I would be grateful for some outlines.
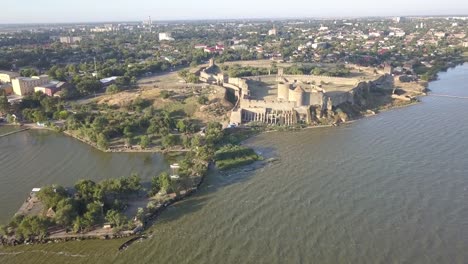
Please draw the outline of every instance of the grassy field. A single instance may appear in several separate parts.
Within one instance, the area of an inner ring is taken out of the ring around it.
[[[122,254],[117,249],[130,238],[125,238],[123,239],[118,239],[105,241],[97,240],[75,241],[55,244],[33,245],[25,245],[13,247],[1,248],[0,246],[0,263],[4,264],[11,263],[84,263],[111,263]]]

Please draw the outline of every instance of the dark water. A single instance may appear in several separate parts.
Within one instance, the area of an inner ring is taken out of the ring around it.
[[[144,263],[468,263],[468,100],[428,96],[423,98],[421,104],[391,111],[338,128],[310,129],[295,133],[270,133],[261,135],[247,142],[269,156],[276,156],[281,161],[253,172],[209,176],[200,193],[190,199],[172,207],[162,215],[161,219],[152,229],[152,238],[132,246],[123,253],[110,252],[106,253],[87,252],[88,257],[66,259],[73,262]],[[468,64],[440,74],[440,80],[430,84],[430,89],[439,94],[468,96]],[[105,158],[84,147],[85,151],[64,147],[60,154],[79,152],[89,157],[72,171],[85,169],[87,162],[93,161],[89,173],[95,168],[115,172],[119,170],[109,166],[118,166],[121,162],[105,162]],[[75,167],[73,161],[61,160],[62,164],[53,164],[53,169],[39,166],[38,171],[64,171],[55,175],[63,175],[68,167]],[[21,186],[33,179],[32,175],[2,179],[2,189],[7,182],[13,186]],[[33,254],[41,264],[48,262],[52,255],[43,252]],[[6,166],[13,173],[23,170],[19,164]],[[75,243],[59,249],[73,252],[78,249]],[[56,154],[46,162],[34,162],[45,165],[58,158]],[[64,178],[40,176],[52,182]],[[5,157],[2,153],[2,171],[5,163]],[[32,139],[25,133],[23,141]],[[9,191],[5,198],[16,195]],[[132,160],[127,155],[119,159]],[[49,246],[45,250],[53,250],[55,246]],[[38,154],[28,160],[37,160]],[[35,167],[31,166],[28,171],[32,173]],[[66,146],[68,140],[61,139]],[[120,158],[112,156],[111,160]]]
[[[107,178],[128,176],[133,172],[139,173],[144,181],[148,181],[151,177],[168,168],[167,164],[161,155],[151,154],[103,153],[76,140],[60,134],[47,131],[35,131],[31,130],[0,138],[0,223],[4,223],[9,220],[27,197],[32,188],[56,183],[67,187],[72,186],[78,179],[86,179],[101,180]],[[0,134],[12,131],[13,127],[0,127]]]

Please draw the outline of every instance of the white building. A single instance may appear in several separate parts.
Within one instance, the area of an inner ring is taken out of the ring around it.
[[[169,32],[161,32],[163,33],[159,33],[159,40],[162,41],[172,41],[175,39],[171,36],[173,35]]]
[[[60,39],[61,44],[62,43],[69,44],[73,44],[77,42],[81,42],[82,41],[82,37],[75,37],[68,36],[64,36],[60,37]]]
[[[268,34],[270,36],[276,36],[278,32],[277,32],[276,28],[274,28],[270,30],[269,29]]]

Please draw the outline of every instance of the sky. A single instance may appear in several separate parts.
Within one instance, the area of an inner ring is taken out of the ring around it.
[[[334,17],[385,16],[434,15],[468,15],[468,0],[462,0],[389,0],[385,1],[367,0],[284,0],[280,1],[270,0],[233,0],[229,1],[215,0],[71,0],[0,0],[2,2],[0,6],[0,24],[23,23],[61,23],[86,22],[137,21],[143,21],[150,15],[154,21],[167,20],[231,19],[256,18],[297,18]]]

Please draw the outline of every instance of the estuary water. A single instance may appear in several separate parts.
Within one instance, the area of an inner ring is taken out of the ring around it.
[[[156,175],[169,167],[163,156],[156,154],[134,153],[104,153],[65,135],[44,130],[30,130],[0,138],[0,223],[5,224],[16,212],[34,187],[39,187],[49,184],[59,184],[69,188],[79,179],[91,179],[97,181],[108,178],[115,178],[125,176],[129,176],[134,172],[139,174],[144,182],[149,182],[152,176]],[[0,127],[0,135],[19,129],[17,127]]]
[[[98,249],[85,252],[80,245],[71,243],[66,246],[49,245],[34,253],[6,259],[15,262],[34,258],[35,263],[51,263],[56,255],[47,253],[60,250],[60,261],[90,263],[320,263],[468,263],[468,99],[428,95],[420,104],[390,111],[340,127],[303,130],[299,132],[283,132],[262,134],[246,142],[268,157],[277,157],[279,161],[255,171],[210,175],[197,195],[169,208],[151,229],[151,238],[133,245],[124,252],[119,253],[104,246],[113,242],[103,241],[92,245]],[[13,202],[32,187],[44,182],[66,183],[85,174],[95,177],[121,175],[122,170],[131,171],[130,167],[141,169],[142,161],[134,156],[102,154],[57,135],[27,132],[6,140],[0,139],[1,198]],[[440,74],[440,80],[431,83],[429,87],[435,94],[468,97],[468,63]],[[80,252],[83,257],[63,258],[63,252]],[[34,154],[16,147],[17,143],[35,150]],[[10,205],[2,202],[0,211],[11,212]],[[58,142],[50,148],[42,140]],[[156,166],[163,161],[153,157]],[[28,166],[26,161],[33,162],[36,166]],[[98,167],[101,173],[93,172]]]

